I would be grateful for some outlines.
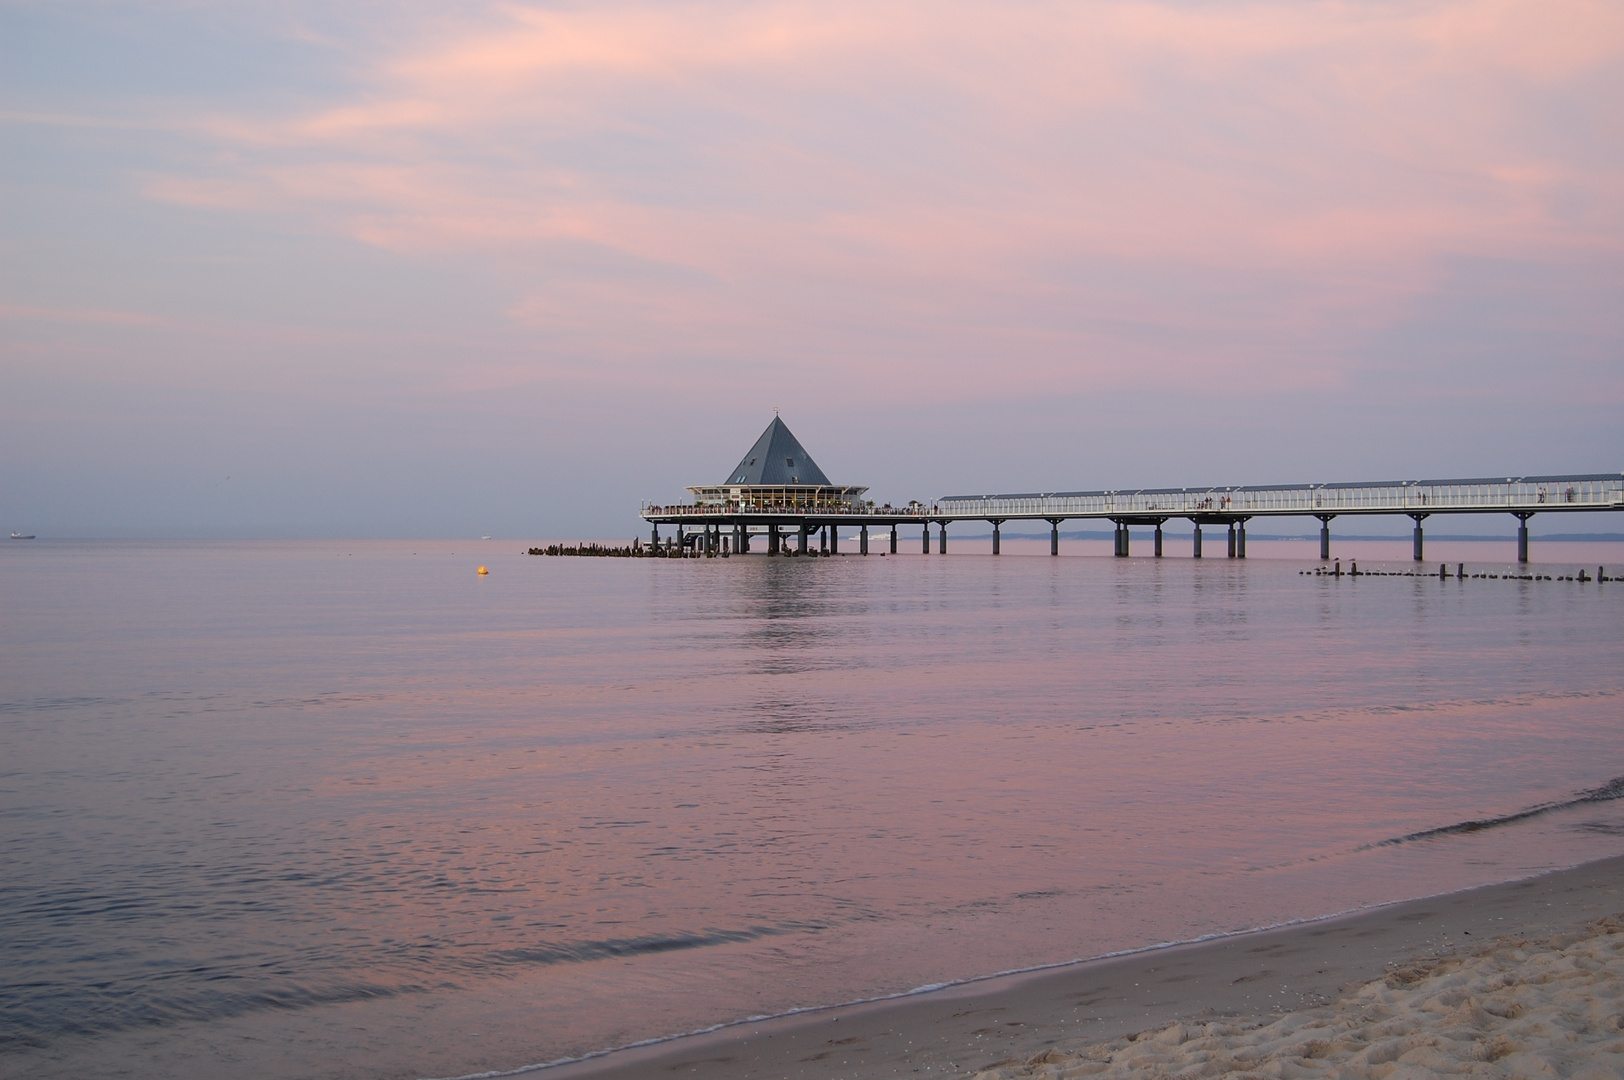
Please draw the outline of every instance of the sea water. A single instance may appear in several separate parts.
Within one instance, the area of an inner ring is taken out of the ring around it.
[[[549,1061],[710,1025],[1436,893],[1624,852],[1624,584],[1453,576],[1517,572],[1491,544],[1434,545],[1425,577],[1310,577],[1315,545],[1254,542],[1250,559],[1111,558],[1102,542],[1047,557],[1047,543],[1006,540],[1001,557],[967,540],[952,555],[664,560],[525,556],[528,542],[14,543],[0,557],[0,1073],[45,1075],[175,1073],[202,1051],[257,1075],[446,1075]],[[1536,545],[1537,572],[1562,577],[1624,555],[1618,545]],[[1366,569],[1410,573],[1407,543],[1338,548]]]

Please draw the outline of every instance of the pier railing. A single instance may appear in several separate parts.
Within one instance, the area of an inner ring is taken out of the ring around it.
[[[691,504],[667,505],[643,503],[639,515],[645,519],[675,517],[693,518],[714,517],[722,518],[783,516],[790,519],[840,517],[867,518],[917,518],[924,520],[933,518],[932,508],[921,505],[908,507],[878,507],[843,504],[764,504],[732,502],[721,504]]]
[[[1372,513],[1455,513],[1497,511],[1535,513],[1558,510],[1624,509],[1624,474],[1589,474],[1495,479],[1468,479],[1296,485],[1254,486],[948,496],[936,501],[926,516],[946,518],[1021,518],[1235,516],[1300,516]]]

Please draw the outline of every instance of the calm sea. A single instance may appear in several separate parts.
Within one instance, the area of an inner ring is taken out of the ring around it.
[[[520,1066],[723,1022],[1419,896],[1624,852],[1624,585],[1550,581],[1306,577],[1314,545],[1253,541],[1250,559],[1110,558],[1107,543],[1074,543],[1056,560],[1041,542],[1008,541],[996,560],[967,540],[951,556],[920,556],[915,533],[899,557],[663,561],[528,557],[523,542],[11,543],[0,557],[0,1073],[70,1076],[112,1056],[126,1075],[167,1075],[204,1049],[222,1059],[258,1037],[240,1071],[260,1075],[443,1075]],[[1624,546],[1542,544],[1535,569],[1556,576],[1624,560]],[[1433,544],[1428,558],[1501,574],[1509,549]],[[1367,570],[1409,571],[1408,544],[1341,544]]]

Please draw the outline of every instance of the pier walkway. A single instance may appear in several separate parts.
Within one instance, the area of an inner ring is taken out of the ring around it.
[[[859,553],[868,554],[870,528],[889,529],[889,551],[896,552],[902,526],[921,527],[922,551],[931,552],[931,525],[938,527],[937,552],[946,553],[950,523],[984,520],[993,527],[993,554],[1000,553],[1000,525],[1009,521],[1049,521],[1051,556],[1059,553],[1060,523],[1070,520],[1110,520],[1116,525],[1116,555],[1129,555],[1129,526],[1154,526],[1153,555],[1163,555],[1162,525],[1170,519],[1187,519],[1193,523],[1192,555],[1202,558],[1203,528],[1225,527],[1227,557],[1246,558],[1246,523],[1253,518],[1310,517],[1320,520],[1320,558],[1330,559],[1331,521],[1340,516],[1403,515],[1413,519],[1413,559],[1423,559],[1423,521],[1432,515],[1509,513],[1518,519],[1518,560],[1528,562],[1528,520],[1539,513],[1624,510],[1624,472],[1503,478],[1061,492],[947,496],[930,503],[897,508],[864,502],[816,505],[798,501],[774,502],[732,501],[677,506],[645,505],[639,515],[650,524],[657,545],[660,525],[676,526],[676,546],[706,553],[749,552],[752,537],[765,536],[768,554],[810,554],[814,535],[820,552],[838,553],[839,527],[859,527]]]

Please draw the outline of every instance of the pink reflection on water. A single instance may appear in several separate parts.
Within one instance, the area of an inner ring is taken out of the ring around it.
[[[40,979],[109,981],[140,999],[147,970],[272,966],[305,988],[438,988],[448,1016],[508,994],[529,1003],[499,1034],[512,1065],[734,1018],[1295,918],[1507,877],[1624,849],[1621,804],[1595,804],[1464,837],[1383,845],[1406,834],[1555,801],[1624,774],[1617,745],[1624,590],[1567,583],[1302,578],[1305,565],[1259,545],[1251,560],[1025,557],[1009,542],[1009,557],[650,561],[534,558],[478,552],[493,574],[476,581],[468,554],[361,545],[359,560],[298,545],[125,559],[111,576],[92,561],[46,550],[6,584],[31,630],[6,636],[7,760],[20,763],[12,800],[46,812],[17,818],[15,878],[65,896],[88,876],[159,913],[185,897],[185,918],[75,923],[81,960],[60,954],[22,909],[0,911]],[[1624,554],[1584,546],[1585,563],[1624,562]],[[165,994],[191,989],[171,971]]]

